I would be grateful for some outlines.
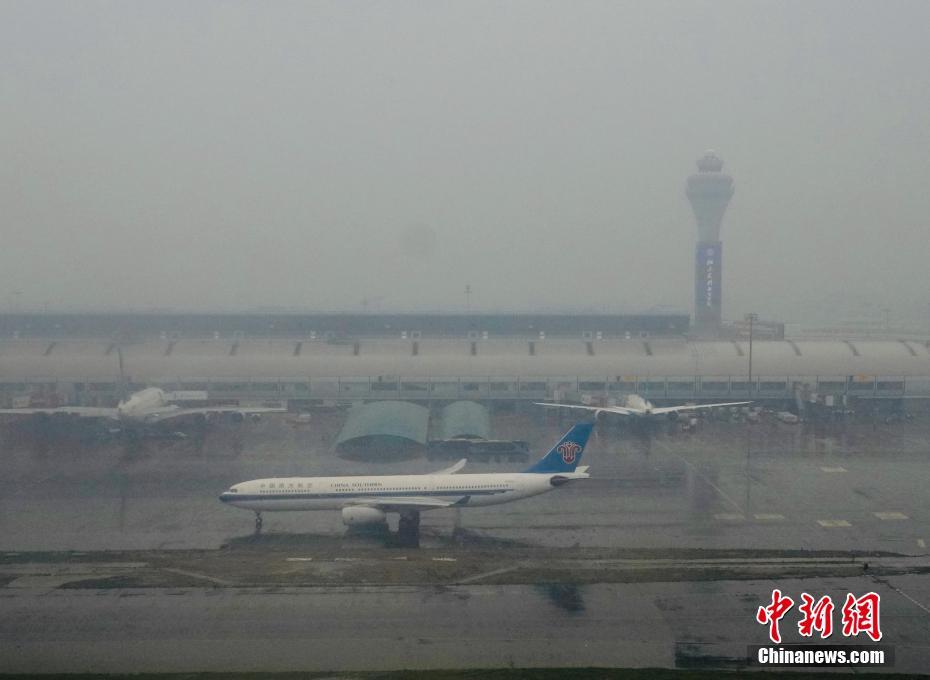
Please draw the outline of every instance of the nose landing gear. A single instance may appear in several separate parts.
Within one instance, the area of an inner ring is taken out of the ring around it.
[[[255,514],[255,535],[257,536],[261,534],[263,522],[262,516],[260,512],[256,511]]]

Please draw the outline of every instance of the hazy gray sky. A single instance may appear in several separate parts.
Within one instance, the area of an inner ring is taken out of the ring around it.
[[[0,2],[0,213],[0,307],[103,308],[239,308],[259,306],[359,310],[363,298],[384,309],[462,309],[465,284],[472,284],[472,306],[487,309],[582,308],[609,311],[691,307],[695,229],[683,182],[706,147],[718,150],[737,189],[724,223],[724,314],[731,319],[751,310],[790,321],[889,305],[896,317],[926,318],[930,301],[930,54],[928,2],[273,2],[30,2]]]

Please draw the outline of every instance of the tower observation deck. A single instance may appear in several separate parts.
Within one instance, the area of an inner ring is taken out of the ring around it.
[[[698,172],[688,177],[686,193],[695,215],[698,232],[695,254],[695,297],[693,330],[697,336],[710,337],[718,335],[722,317],[722,243],[720,239],[720,229],[724,214],[734,192],[733,178],[722,172],[723,162],[714,151],[707,151],[697,162]]]

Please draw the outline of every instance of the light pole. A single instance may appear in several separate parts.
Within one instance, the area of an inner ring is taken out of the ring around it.
[[[755,313],[750,313],[745,315],[745,320],[749,322],[749,346],[748,369],[749,395],[750,401],[752,398],[753,391],[752,374],[753,342],[753,324],[758,319],[758,315]]]
[[[757,313],[747,313],[744,318],[749,324],[749,346],[748,369],[749,395],[749,399],[751,402],[753,393],[752,372],[753,340],[753,326],[758,317]],[[747,481],[746,492],[746,511],[749,512],[750,508],[750,500],[752,477],[750,473],[751,451],[751,430],[747,427],[746,450],[746,477]]]

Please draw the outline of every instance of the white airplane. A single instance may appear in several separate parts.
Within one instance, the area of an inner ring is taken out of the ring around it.
[[[625,395],[622,406],[592,406],[556,403],[534,402],[538,405],[549,407],[557,407],[592,411],[597,414],[604,412],[637,417],[645,417],[667,415],[672,416],[681,413],[704,409],[752,404],[749,401],[703,404],[695,404],[665,407],[656,407],[648,400],[637,394]]]
[[[501,504],[544,493],[573,480],[588,478],[587,466],[578,466],[593,427],[593,423],[580,423],[571,428],[543,458],[522,473],[457,474],[466,464],[466,458],[446,469],[431,474],[371,476],[270,478],[248,481],[233,485],[218,497],[223,503],[254,511],[256,515],[256,531],[260,531],[262,523],[261,512],[269,511],[341,510],[343,522],[348,526],[386,524],[388,513],[400,513],[400,532],[418,529],[420,512],[440,508],[458,508]]]
[[[285,408],[225,406],[182,407],[172,403],[169,394],[158,388],[150,387],[134,393],[114,407],[91,407],[69,406],[50,408],[24,408],[0,409],[0,414],[15,415],[43,414],[50,415],[62,414],[90,418],[102,418],[115,420],[127,424],[153,424],[179,417],[194,415],[206,415],[222,413],[238,414],[242,416],[284,412]]]

